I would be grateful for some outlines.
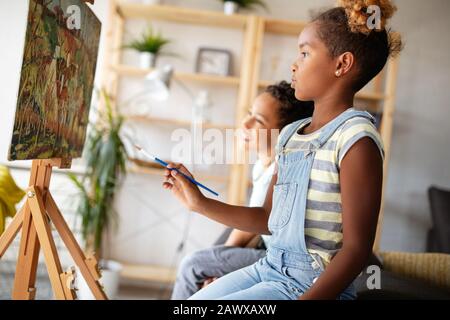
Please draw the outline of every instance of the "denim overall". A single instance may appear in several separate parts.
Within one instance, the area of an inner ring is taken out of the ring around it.
[[[254,264],[250,266],[224,276],[193,295],[190,299],[267,300],[291,300],[296,299],[309,289],[324,270],[323,264],[317,255],[311,255],[307,250],[305,241],[304,228],[307,196],[311,171],[316,150],[321,148],[337,130],[341,126],[348,120],[355,117],[362,117],[374,122],[374,118],[369,113],[348,109],[323,127],[318,138],[311,141],[307,149],[286,154],[282,151],[292,135],[302,126],[312,119],[301,120],[289,125],[280,137],[276,148],[278,164],[278,178],[277,183],[274,187],[272,209],[269,219],[268,225],[272,235],[267,255]],[[355,288],[351,284],[339,297],[339,299],[355,299]]]

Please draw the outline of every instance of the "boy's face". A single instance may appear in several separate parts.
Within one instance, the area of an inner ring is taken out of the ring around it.
[[[268,93],[263,93],[255,99],[253,104],[242,124],[244,131],[244,135],[243,137],[246,147],[253,150],[265,150],[262,148],[272,148],[271,130],[279,130],[279,115],[278,117],[279,102]]]
[[[298,42],[298,56],[292,66],[292,86],[295,90],[295,95],[298,100],[307,101],[312,101],[321,96],[336,82],[335,73],[335,61],[330,55],[328,49],[322,41],[317,37],[317,23],[310,23],[304,28],[299,37]]]

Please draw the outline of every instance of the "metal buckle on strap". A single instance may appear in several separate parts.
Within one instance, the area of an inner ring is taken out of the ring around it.
[[[320,142],[316,140],[312,140],[308,146],[308,148],[305,153],[305,157],[307,157],[314,152],[320,147]]]

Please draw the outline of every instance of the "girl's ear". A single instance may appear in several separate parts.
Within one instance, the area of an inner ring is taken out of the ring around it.
[[[350,71],[354,65],[354,55],[350,52],[345,52],[338,57],[336,61],[336,68],[335,73],[336,77],[340,77],[350,72]]]

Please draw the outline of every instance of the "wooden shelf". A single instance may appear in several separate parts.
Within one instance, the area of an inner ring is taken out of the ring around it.
[[[174,77],[182,81],[190,81],[210,84],[221,85],[238,86],[240,83],[240,78],[236,77],[228,76],[220,76],[204,74],[191,73],[175,72]],[[143,69],[135,67],[123,65],[113,65],[109,67],[114,71],[123,76],[138,77],[143,77],[155,69]]]
[[[123,264],[122,262],[123,268],[120,276],[127,279],[147,281],[165,284],[171,284],[175,282],[176,278],[176,270],[168,267],[157,266],[147,265],[143,265]]]
[[[294,36],[299,36],[300,32],[303,30],[306,25],[305,23],[299,21],[291,20],[268,19],[265,19],[265,32],[270,33],[283,35]]]
[[[135,165],[130,165],[127,170],[128,172],[138,174],[147,174],[152,175],[163,176],[164,168],[161,167],[161,169],[157,168],[152,168],[142,167]],[[228,183],[229,181],[229,177],[227,176],[209,175],[204,174],[194,173],[195,174],[195,178],[199,180],[207,180],[216,182],[221,183]]]
[[[188,24],[227,28],[242,29],[246,28],[247,16],[238,14],[232,15],[226,15],[221,12],[217,11],[198,10],[166,5],[150,5],[135,3],[117,3],[117,11],[123,18],[134,19],[159,20]]]
[[[189,121],[163,118],[155,117],[143,116],[139,116],[135,115],[137,116],[129,116],[128,115],[127,120],[155,123],[167,125],[172,125],[185,127],[189,127],[193,124]],[[229,125],[209,123],[204,123],[203,122],[202,127],[206,129],[218,129],[222,130],[229,129],[234,129],[234,125]]]

